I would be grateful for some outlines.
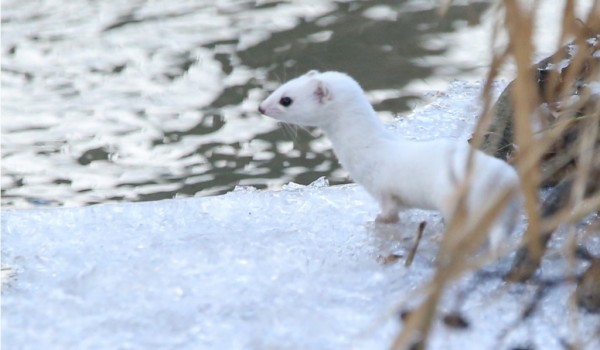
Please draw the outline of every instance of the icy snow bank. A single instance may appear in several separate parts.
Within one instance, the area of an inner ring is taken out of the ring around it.
[[[237,191],[224,196],[133,204],[101,205],[86,208],[7,211],[2,216],[3,262],[18,273],[2,294],[3,345],[13,348],[167,348],[335,348],[351,343],[402,294],[415,288],[429,273],[430,268],[410,272],[400,266],[385,268],[377,262],[378,241],[388,241],[373,232],[368,223],[376,212],[376,207],[362,190],[353,185],[339,188],[310,188],[277,192]],[[411,241],[408,235],[389,243],[389,248]],[[430,266],[430,257],[421,256],[415,266]]]
[[[387,349],[401,325],[394,307],[408,308],[417,303],[421,285],[432,275],[438,239],[442,229],[439,214],[415,210],[401,213],[402,224],[384,228],[372,224],[378,207],[357,185],[327,187],[320,181],[311,186],[290,185],[278,193],[243,189],[221,196],[129,204],[108,204],[81,208],[2,211],[2,266],[11,268],[15,274],[2,289],[2,347],[13,349],[293,349]],[[597,316],[577,314],[567,301],[574,285],[568,283],[550,290],[540,302],[539,309],[530,319],[513,327],[525,305],[535,297],[536,285],[507,285],[499,279],[476,280],[476,289],[457,300],[457,293],[469,287],[467,278],[452,288],[442,306],[443,311],[459,309],[471,324],[467,330],[454,330],[437,322],[430,346],[435,349],[488,349],[527,344],[546,349],[562,349],[561,339],[582,341],[585,349],[600,345],[593,337],[600,323]],[[478,85],[455,84],[449,93],[438,96],[437,100],[391,126],[404,136],[420,139],[447,136],[466,138],[477,116]],[[401,256],[410,248],[419,221],[429,222],[413,266],[405,268],[401,257],[397,262],[384,264],[381,257],[393,252]],[[565,268],[556,254],[549,274]],[[571,318],[581,322],[574,328]]]

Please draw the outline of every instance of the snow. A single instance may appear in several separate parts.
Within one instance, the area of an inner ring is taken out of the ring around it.
[[[243,186],[226,195],[139,203],[104,204],[80,208],[2,210],[2,267],[12,272],[2,287],[2,346],[11,349],[387,349],[402,326],[397,311],[413,308],[422,300],[424,285],[434,273],[436,251],[444,228],[438,213],[416,210],[403,211],[399,225],[379,226],[372,223],[378,208],[364,190],[355,185],[329,186],[324,178],[308,186],[289,184],[280,191],[260,191]],[[579,342],[583,350],[600,347],[596,332],[600,324],[598,316],[578,312],[568,299],[575,285],[564,282],[546,293],[531,318],[519,323],[520,312],[536,297],[537,284],[512,285],[495,276],[487,279],[464,276],[445,293],[429,345],[434,349],[490,349],[520,346],[548,349],[563,349],[563,340],[571,344]],[[431,95],[433,102],[397,119],[390,127],[405,137],[420,139],[439,137],[467,138],[477,118],[480,84],[455,82],[448,92]],[[587,264],[579,261],[571,268],[559,252],[566,239],[560,236],[553,243],[553,252],[545,263],[540,278],[554,278],[568,272],[580,272]],[[413,245],[414,235],[421,220],[428,223],[413,265],[404,267],[404,257]],[[448,328],[440,320],[444,313],[459,310],[470,323],[466,330]],[[600,253],[600,236],[592,234],[588,239],[593,253]],[[508,260],[486,267],[493,274],[506,270]],[[391,253],[401,256],[396,262],[384,262]]]

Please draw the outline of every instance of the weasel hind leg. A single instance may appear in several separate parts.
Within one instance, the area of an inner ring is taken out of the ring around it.
[[[395,223],[399,221],[399,216],[398,214],[400,210],[401,206],[398,200],[392,196],[386,196],[379,201],[381,212],[376,218],[375,221],[377,223],[388,224]]]
[[[520,198],[514,198],[507,206],[497,219],[491,229],[489,237],[489,246],[492,251],[499,252],[502,247],[502,243],[514,233],[518,225],[520,213],[523,208]]]

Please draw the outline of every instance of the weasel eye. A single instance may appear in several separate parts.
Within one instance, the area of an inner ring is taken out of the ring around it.
[[[282,106],[287,107],[291,105],[293,101],[290,97],[282,97],[279,102]]]

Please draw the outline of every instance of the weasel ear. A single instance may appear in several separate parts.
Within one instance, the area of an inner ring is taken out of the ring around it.
[[[305,76],[313,76],[319,73],[319,71],[317,70],[311,70],[305,74],[307,75]]]
[[[331,91],[327,85],[326,83],[321,80],[316,80],[316,87],[314,91],[314,94],[318,101],[323,104],[324,103],[332,99]]]

